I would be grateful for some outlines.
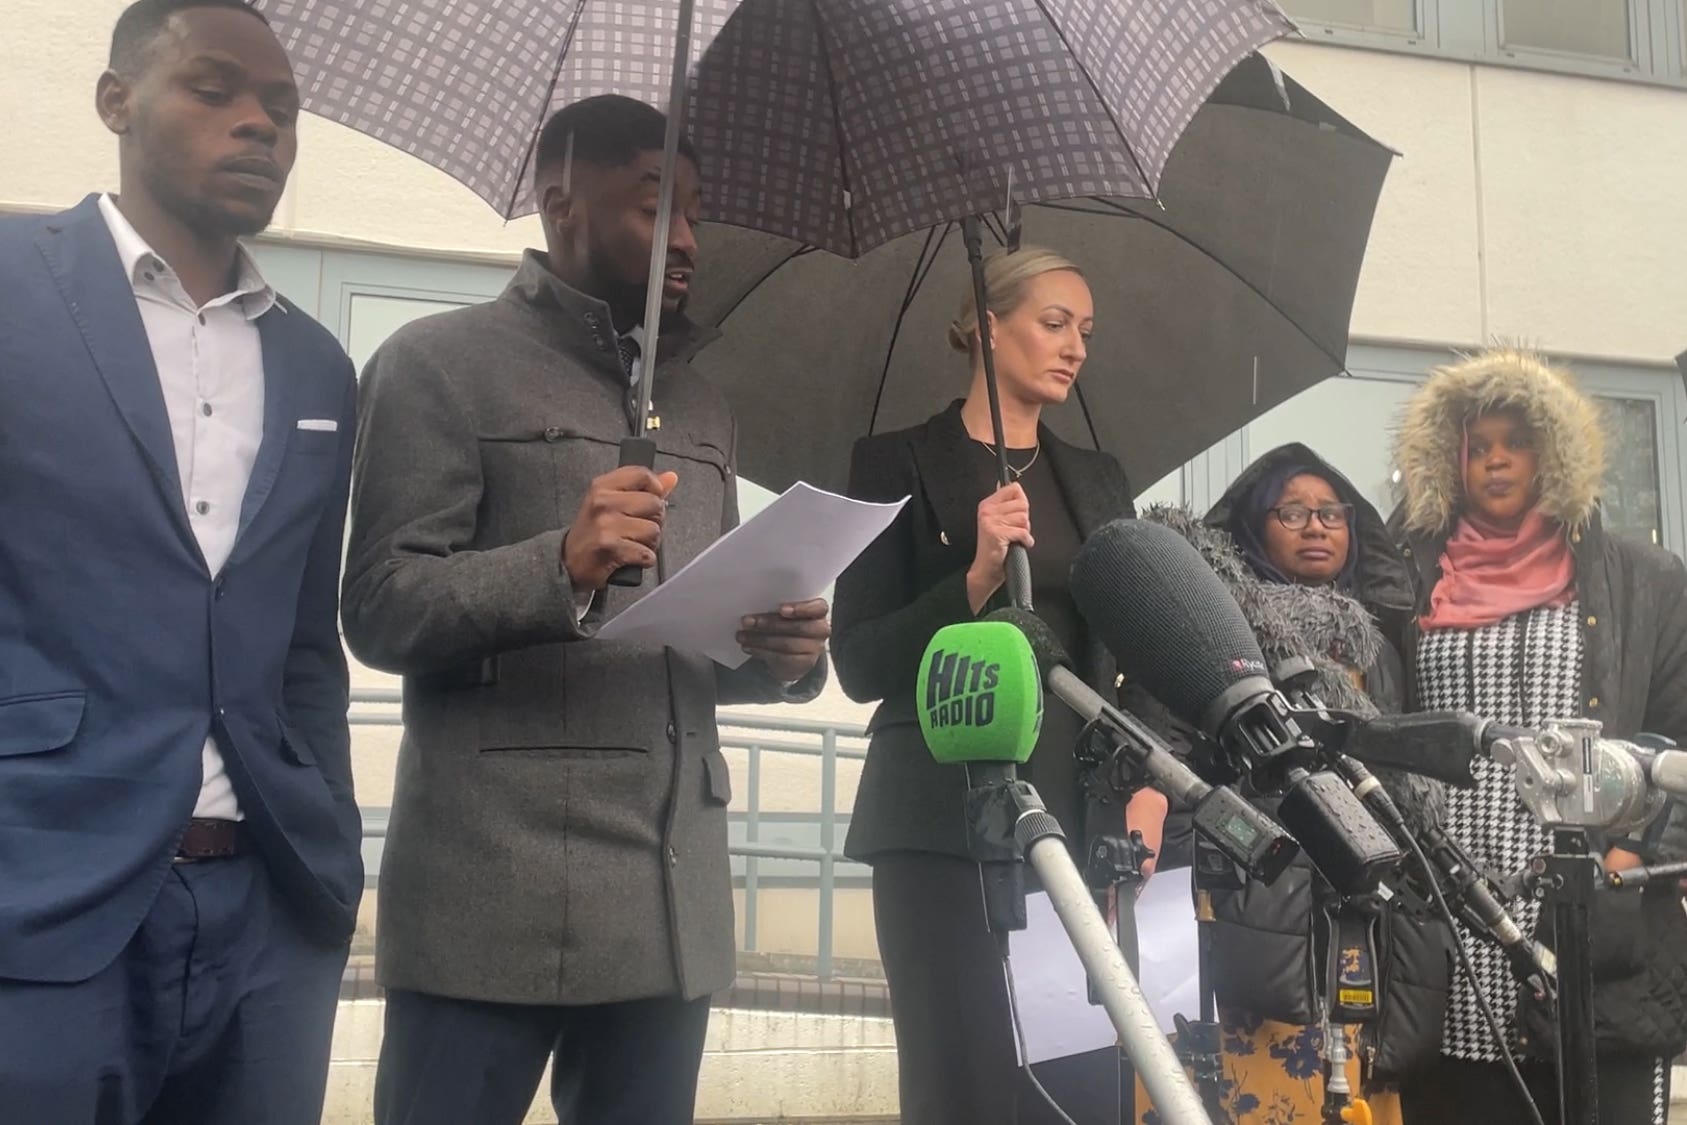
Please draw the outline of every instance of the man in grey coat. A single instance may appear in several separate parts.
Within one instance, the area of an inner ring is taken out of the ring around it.
[[[654,108],[610,95],[560,111],[541,133],[535,165],[548,251],[530,251],[499,300],[410,323],[383,345],[364,373],[343,611],[348,644],[368,664],[404,674],[404,732],[379,892],[378,973],[389,999],[374,1109],[381,1125],[517,1125],[554,1055],[552,1099],[563,1123],[689,1123],[710,995],[732,981],[735,955],[726,830],[731,781],[717,740],[716,704],[810,700],[824,683],[828,609],[822,601],[783,606],[746,621],[740,640],[752,660],[730,671],[695,653],[592,639],[595,629],[735,526],[734,420],[724,399],[686,364],[707,338],[681,314],[695,259],[700,172],[694,151],[681,147],[652,401],[660,419],[656,470],[615,467],[647,366],[638,354],[665,122]],[[609,573],[627,563],[647,568],[643,587],[607,586]]]

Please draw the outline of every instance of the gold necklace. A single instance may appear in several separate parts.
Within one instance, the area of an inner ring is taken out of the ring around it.
[[[1010,464],[1007,467],[1014,480],[1018,480],[1033,466],[1040,455],[1040,440],[1033,449],[1032,457],[1022,466],[1016,467]],[[993,457],[997,456],[997,450],[994,445],[981,439],[975,439],[978,443],[988,449]]]

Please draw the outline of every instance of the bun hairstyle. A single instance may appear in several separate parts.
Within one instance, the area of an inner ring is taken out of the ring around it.
[[[1081,269],[1070,260],[1052,250],[1035,246],[1025,246],[1016,251],[997,250],[986,257],[984,267],[988,311],[1000,319],[1013,312],[1025,300],[1027,286],[1035,278],[1048,272],[1069,271],[1083,277]],[[976,332],[979,324],[973,284],[969,275],[959,314],[948,326],[947,336],[950,346],[957,352],[970,355],[976,345]]]

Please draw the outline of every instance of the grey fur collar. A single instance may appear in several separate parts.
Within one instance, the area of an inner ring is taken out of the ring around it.
[[[1369,716],[1377,713],[1370,700],[1357,688],[1343,666],[1364,671],[1375,662],[1384,639],[1370,615],[1356,599],[1331,588],[1295,586],[1263,582],[1249,568],[1226,531],[1205,524],[1186,508],[1155,504],[1142,518],[1169,527],[1191,543],[1229,589],[1253,630],[1269,664],[1294,655],[1310,658],[1319,672],[1318,692],[1329,705]]]

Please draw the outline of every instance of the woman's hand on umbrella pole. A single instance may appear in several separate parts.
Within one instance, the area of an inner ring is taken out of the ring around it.
[[[967,593],[972,611],[976,616],[1005,580],[1005,562],[1009,547],[1017,542],[1029,549],[1035,544],[1031,534],[1029,501],[1021,485],[1016,482],[1000,488],[980,503],[977,512],[977,551],[966,576]]]

